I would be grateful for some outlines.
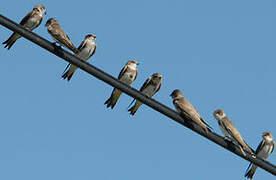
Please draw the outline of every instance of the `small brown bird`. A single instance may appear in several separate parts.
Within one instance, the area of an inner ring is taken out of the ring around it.
[[[93,56],[96,50],[97,46],[96,42],[95,44],[96,35],[92,34],[88,34],[82,42],[78,48],[78,52],[79,51],[76,55],[78,57],[85,61],[86,61],[91,57]],[[62,78],[64,79],[68,78],[67,79],[69,82],[70,80],[77,68],[77,66],[70,64],[68,64],[63,73]],[[70,67],[67,71],[67,69],[70,65]]]
[[[131,84],[136,78],[138,74],[138,73],[137,65],[139,64],[137,61],[133,60],[129,60],[121,71],[118,77],[119,80],[124,83],[128,85],[132,85]],[[114,88],[110,97],[104,104],[108,105],[107,106],[107,108],[110,107],[113,109],[115,105],[122,93],[123,92],[118,89]]]
[[[76,54],[79,52],[78,50],[72,42],[68,36],[62,29],[56,19],[52,18],[51,18],[49,19],[48,19],[45,25],[46,26],[49,33],[56,42],[65,47],[66,47],[72,51]]]
[[[150,76],[142,86],[140,90],[142,93],[149,97],[151,97],[160,90],[160,89],[162,82],[162,75],[158,73],[155,73],[151,76]],[[137,100],[136,101],[134,105],[128,110],[132,116],[133,115],[134,115],[138,109],[142,104],[143,103]],[[130,105],[136,100],[134,99],[133,100]]]
[[[192,121],[203,128],[207,133],[208,131],[208,127],[210,132],[211,131],[210,129],[212,129],[207,123],[199,114],[192,104],[186,99],[185,99],[183,95],[179,89],[177,89],[173,91],[170,96],[172,97],[173,101],[173,103],[176,109],[180,114],[180,115],[184,115],[184,117],[187,117]]]
[[[21,20],[20,25],[21,25],[30,31],[31,31],[40,25],[42,21],[44,13],[45,14],[46,14],[46,10],[44,6],[39,4],[35,6],[31,12],[30,12]],[[14,32],[7,40],[2,43],[6,45],[3,47],[10,49],[16,41],[18,39],[21,37],[20,35]]]
[[[272,133],[268,132],[264,132],[262,136],[263,140],[261,142],[258,146],[255,152],[256,156],[264,160],[268,158],[268,157],[273,151],[275,147],[275,143],[273,139]],[[257,166],[251,163],[250,163],[246,171],[245,177],[252,179],[256,171],[257,167]]]
[[[214,112],[214,116],[218,121],[219,126],[222,132],[225,136],[227,138],[237,144],[244,155],[244,156],[246,155],[243,149],[244,148],[248,150],[251,154],[254,154],[254,152],[252,148],[245,142],[238,130],[233,123],[226,115],[222,109],[218,109]]]

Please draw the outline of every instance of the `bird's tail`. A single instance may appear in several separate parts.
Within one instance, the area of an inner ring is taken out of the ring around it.
[[[2,43],[3,44],[5,44],[4,48],[8,48],[8,51],[16,41],[17,39],[21,37],[19,34],[15,33],[13,33],[7,40]]]
[[[69,47],[70,50],[74,52],[74,54],[78,54],[79,52],[79,50],[72,44],[70,44]]]
[[[252,179],[256,171],[257,167],[256,165],[252,165],[251,169],[248,170],[245,175],[246,178]],[[249,166],[250,168],[251,163]]]
[[[140,101],[136,101],[136,103],[128,110],[132,116],[133,115],[134,115],[138,109],[142,104]]]
[[[242,146],[240,145],[237,146],[241,149],[240,150],[245,157],[246,155],[245,151],[244,151]]]
[[[111,107],[113,109],[118,100],[122,93],[123,92],[117,89],[114,89],[110,97],[104,104],[108,105],[107,106],[107,108]]]
[[[202,123],[203,123],[208,127],[204,128],[206,132],[207,130],[208,132],[208,130],[212,132],[213,130],[213,128],[202,118],[200,119]]]
[[[254,151],[244,140],[244,142],[246,146],[246,147],[251,154],[254,155]]]
[[[64,79],[68,78],[67,79],[69,82],[74,73],[77,68],[77,66],[73,65],[71,65],[69,69],[64,73],[63,72],[62,78]],[[68,66],[67,66],[65,70],[66,70]]]

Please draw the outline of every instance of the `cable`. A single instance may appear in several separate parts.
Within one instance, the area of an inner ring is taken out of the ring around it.
[[[58,49],[49,41],[43,38],[32,32],[27,30],[20,25],[12,21],[0,14],[0,24],[5,27],[19,34],[29,40],[59,57],[78,67],[86,72],[112,86],[119,89],[130,96],[138,100],[173,120],[203,136],[213,142],[217,144],[239,156],[248,161],[249,161],[276,176],[276,166],[272,164],[267,161],[251,156],[247,151],[245,157],[239,148],[230,142],[226,141],[223,137],[213,132],[209,132],[207,133],[197,125],[181,117],[177,112],[155,100],[147,97],[143,94],[137,90],[121,82],[117,79],[92,65],[87,62],[83,61],[79,58],[72,54],[62,49]]]

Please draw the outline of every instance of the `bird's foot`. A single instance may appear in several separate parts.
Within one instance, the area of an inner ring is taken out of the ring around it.
[[[58,42],[54,42],[52,43],[55,49],[56,50],[60,50],[61,48],[61,46],[56,43]]]

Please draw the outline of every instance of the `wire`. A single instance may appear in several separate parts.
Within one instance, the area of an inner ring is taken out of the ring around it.
[[[84,61],[72,54],[62,49],[58,49],[49,41],[32,32],[27,30],[22,26],[14,22],[0,14],[0,24],[5,27],[19,34],[29,40],[59,57],[78,67],[86,72],[110,85],[114,87],[119,89],[130,96],[140,101],[155,110],[186,127],[210,140],[211,141],[221,146],[231,152],[267,171],[276,176],[276,166],[266,161],[256,157],[252,157],[248,151],[245,157],[239,148],[232,143],[226,140],[221,136],[213,132],[209,132],[207,133],[201,128],[198,125],[191,122],[186,118],[182,118],[177,112],[155,100],[146,96],[137,90],[121,82],[117,79],[103,71],[88,63]]]

